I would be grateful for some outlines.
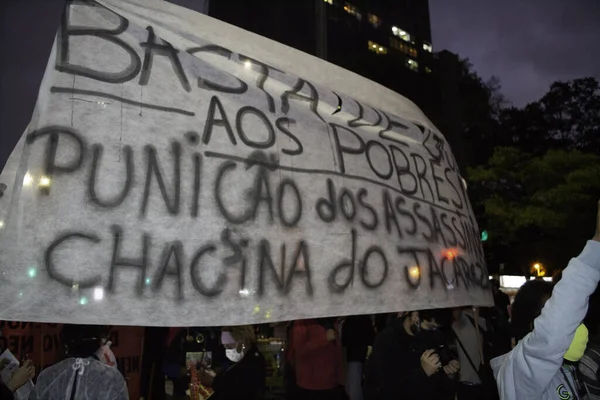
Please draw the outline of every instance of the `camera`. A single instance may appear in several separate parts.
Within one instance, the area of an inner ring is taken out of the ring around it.
[[[444,366],[448,365],[451,361],[457,358],[449,348],[445,345],[439,345],[437,349],[436,348],[436,353],[440,359],[441,364]]]

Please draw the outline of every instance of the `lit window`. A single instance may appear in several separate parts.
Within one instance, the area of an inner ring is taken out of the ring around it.
[[[384,47],[372,41],[370,41],[369,40],[368,45],[369,50],[374,52],[377,54],[387,54],[387,48]]]
[[[392,32],[394,35],[395,36],[399,37],[403,40],[407,42],[413,43],[411,36],[409,33],[395,26],[393,27],[392,28]]]
[[[362,14],[361,14],[359,9],[355,6],[350,3],[345,3],[344,10],[351,15],[355,16],[358,20],[362,20]]]
[[[403,41],[395,38],[390,38],[390,45],[391,47],[415,58],[418,56],[417,50],[413,47],[407,44]]]
[[[407,59],[406,64],[407,68],[408,68],[414,71],[418,71],[418,62],[412,59]]]
[[[424,50],[431,53],[433,50],[433,48],[431,44],[424,42],[423,45],[423,50]]]
[[[333,5],[333,0],[324,0],[326,4],[327,3],[331,5]]]
[[[382,25],[382,21],[378,16],[369,13],[368,16],[368,21],[374,28],[378,28]]]

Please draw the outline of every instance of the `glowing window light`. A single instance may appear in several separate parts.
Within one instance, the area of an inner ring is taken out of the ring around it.
[[[392,27],[392,32],[395,36],[399,37],[403,40],[407,42],[413,42],[410,34],[407,32],[395,26]]]
[[[368,48],[369,50],[374,52],[377,54],[387,54],[387,48],[382,46],[379,44],[372,41],[368,41]]]

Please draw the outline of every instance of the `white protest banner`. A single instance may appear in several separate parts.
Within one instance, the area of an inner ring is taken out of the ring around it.
[[[53,322],[172,326],[244,324],[312,317],[384,312],[492,303],[478,230],[457,165],[444,137],[410,101],[372,82],[316,58],[197,13],[158,0],[106,0],[69,3],[41,87],[32,121],[0,177],[6,188],[0,202],[1,319]]]

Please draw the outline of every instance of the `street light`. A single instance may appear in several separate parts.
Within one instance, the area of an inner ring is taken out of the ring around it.
[[[541,277],[545,276],[546,272],[545,268],[544,267],[541,263],[537,262],[535,262],[532,266],[535,271],[536,278],[537,277]]]

